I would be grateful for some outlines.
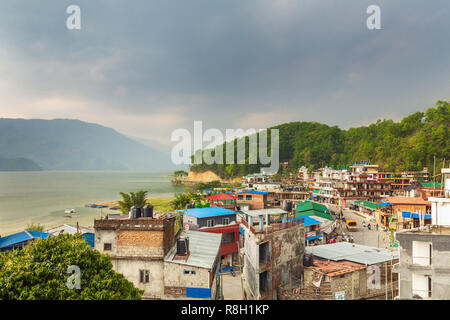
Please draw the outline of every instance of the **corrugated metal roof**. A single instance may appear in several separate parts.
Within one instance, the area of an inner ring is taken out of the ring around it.
[[[57,235],[63,233],[72,234],[76,234],[77,232],[77,227],[72,225],[67,224],[63,224],[63,225],[47,230],[47,233],[49,233],[53,235]],[[78,227],[80,232],[80,233],[84,234],[85,233],[95,233],[94,229],[80,226]]]
[[[346,242],[339,242],[337,243],[320,245],[312,247],[306,247],[305,249],[307,253],[312,253],[314,256],[330,260],[337,261],[346,260],[367,265],[370,265],[379,263],[389,261],[393,258],[397,260],[399,256],[397,251],[392,251],[385,249],[372,247]]]
[[[184,230],[183,234],[189,238],[189,249],[190,253],[187,260],[173,260],[176,252],[176,243],[166,256],[164,261],[174,263],[210,269],[214,266],[215,259],[219,253],[222,238],[222,234],[216,233],[212,233],[188,230]]]
[[[283,214],[288,212],[278,208],[271,208],[269,209],[250,210],[248,210],[240,211],[250,216],[271,215],[278,214]]]
[[[258,194],[265,195],[269,193],[267,192],[260,191],[254,190],[244,190],[237,193],[239,194],[243,193]]]
[[[8,247],[9,246],[36,238],[40,238],[45,239],[49,236],[48,235],[47,233],[32,231],[24,231],[15,234],[0,238],[0,248]]]
[[[235,211],[219,207],[206,207],[202,208],[197,208],[187,209],[177,210],[178,212],[182,212],[187,215],[193,216],[199,218],[204,218],[208,217],[217,216],[232,215],[236,213]]]

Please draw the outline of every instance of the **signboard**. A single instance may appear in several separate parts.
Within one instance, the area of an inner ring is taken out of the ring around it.
[[[189,225],[187,224],[185,224],[185,230],[189,230]]]
[[[345,300],[345,291],[338,291],[340,292],[335,292],[335,300]]]

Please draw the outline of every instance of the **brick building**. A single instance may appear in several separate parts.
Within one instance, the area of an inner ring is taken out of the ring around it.
[[[244,260],[243,271],[244,293],[245,299],[256,300],[273,299],[277,299],[278,289],[282,286],[290,287],[301,279],[302,269],[302,262],[304,250],[304,228],[303,223],[296,221],[287,221],[287,212],[280,209],[267,209],[263,210],[254,210],[244,211],[240,215],[241,225],[244,235]]]
[[[398,252],[345,242],[327,244],[306,248],[306,254],[312,257],[311,263],[304,263],[304,277],[302,286],[289,292],[285,292],[285,298],[304,300],[348,300],[371,299],[393,299],[398,293],[398,274],[391,272],[394,265],[398,260]]]
[[[219,250],[222,235],[218,234],[185,230],[178,241],[187,241],[186,252],[179,252],[180,248],[179,244],[173,246],[164,259],[164,293],[166,299],[219,299],[223,297],[222,288],[219,275],[220,265],[220,255]]]
[[[138,288],[144,290],[143,298],[152,299],[160,299],[164,298],[164,257],[173,246],[176,240],[176,234],[174,233],[175,221],[175,217],[163,217],[158,219],[152,218],[136,218],[106,219],[94,220],[95,238],[95,249],[99,251],[110,255],[112,264],[115,271],[121,273]]]
[[[243,204],[243,203],[248,204],[250,210],[257,210],[266,208],[268,192],[259,191],[253,190],[244,190],[239,192],[238,191],[237,198],[238,196],[237,203],[238,205]]]

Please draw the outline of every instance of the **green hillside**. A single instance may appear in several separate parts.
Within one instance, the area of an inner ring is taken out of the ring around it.
[[[435,107],[429,109],[425,112],[417,112],[406,117],[399,122],[391,120],[380,120],[368,126],[361,127],[344,130],[336,126],[330,126],[314,122],[292,122],[276,126],[269,129],[279,129],[280,137],[280,163],[288,160],[290,169],[304,166],[311,168],[334,165],[338,169],[362,159],[367,159],[376,164],[380,165],[381,169],[398,171],[405,170],[415,171],[427,166],[432,172],[434,156],[438,168],[444,159],[450,160],[450,141],[449,137],[450,115],[450,101],[438,101]],[[206,164],[190,165],[190,171],[199,172],[210,170],[223,177],[241,176],[250,173],[258,172],[262,165],[228,165]],[[248,156],[248,137],[246,137],[246,153]],[[237,145],[235,140],[235,150]]]

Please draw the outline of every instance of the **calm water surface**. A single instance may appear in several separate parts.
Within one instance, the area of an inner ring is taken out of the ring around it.
[[[84,226],[92,226],[94,217],[100,218],[101,209],[85,208],[84,205],[88,203],[95,203],[121,199],[119,192],[127,192],[141,190],[149,190],[149,197],[171,197],[174,193],[183,191],[185,187],[171,186],[169,173],[127,172],[77,172],[44,171],[40,172],[0,172],[0,236],[23,230],[30,223],[41,223],[48,227],[55,226],[65,223],[76,224],[77,221]],[[72,219],[64,217],[64,209],[75,208],[77,213]],[[111,211],[103,209],[103,214]]]

